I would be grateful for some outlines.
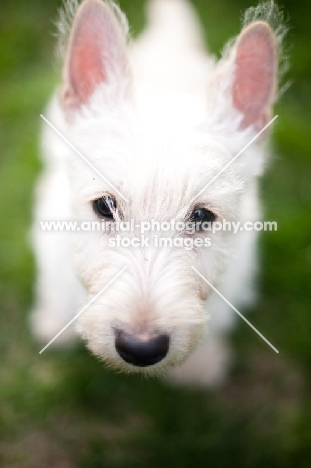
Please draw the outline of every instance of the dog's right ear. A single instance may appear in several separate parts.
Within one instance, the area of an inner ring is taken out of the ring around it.
[[[69,39],[63,73],[64,83],[62,93],[62,101],[66,111],[72,111],[88,103],[91,97],[98,86],[104,83],[116,85],[129,75],[129,66],[126,54],[126,35],[114,14],[106,4],[100,0],[85,0],[78,9],[74,20]]]

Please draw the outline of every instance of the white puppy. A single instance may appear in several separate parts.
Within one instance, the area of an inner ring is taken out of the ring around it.
[[[153,0],[149,5],[149,25],[135,43],[127,45],[128,27],[126,19],[115,3],[98,0],[84,0],[79,6],[70,1],[61,16],[60,27],[64,52],[63,83],[53,97],[45,114],[43,145],[46,167],[39,183],[33,235],[38,267],[37,300],[31,319],[34,332],[44,343],[52,339],[83,306],[87,306],[76,321],[77,329],[91,351],[110,365],[125,371],[162,374],[171,368],[171,378],[180,381],[205,384],[218,384],[225,374],[228,355],[223,337],[235,320],[235,313],[211,287],[216,287],[226,299],[237,307],[250,303],[253,297],[252,280],[256,264],[256,231],[213,229],[217,222],[253,222],[260,219],[256,181],[263,171],[266,155],[266,131],[239,155],[235,157],[270,121],[277,91],[278,47],[283,34],[278,22],[280,14],[272,3],[264,4],[248,11],[242,32],[225,50],[223,57],[219,62],[204,52],[199,26],[190,6],[184,0]],[[42,221],[75,221],[73,232],[42,229]],[[110,221],[109,230],[85,229],[86,223]],[[176,229],[176,222],[194,225],[195,233]],[[71,329],[67,328],[57,339],[56,343],[71,340]],[[133,222],[129,231],[115,231],[120,222]],[[154,220],[158,229],[151,229],[142,236],[142,228]],[[159,238],[164,237],[175,242],[159,244]],[[206,233],[201,226],[205,221],[212,227]]]

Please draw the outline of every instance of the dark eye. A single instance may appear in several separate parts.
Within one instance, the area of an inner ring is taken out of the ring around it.
[[[204,208],[199,208],[195,210],[194,210],[190,218],[190,221],[196,224],[198,230],[201,230],[200,227],[203,223],[210,223],[210,224],[215,221],[216,217],[212,212]]]
[[[108,219],[114,219],[115,204],[115,202],[113,198],[106,196],[104,197],[103,197],[93,201],[93,208],[96,213],[101,217]]]

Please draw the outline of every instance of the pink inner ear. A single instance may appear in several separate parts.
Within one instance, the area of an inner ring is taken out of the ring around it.
[[[103,61],[103,39],[100,35],[100,30],[101,26],[99,19],[92,15],[85,24],[82,22],[75,32],[75,37],[73,38],[72,53],[69,62],[69,78],[73,93],[76,94],[81,104],[86,103],[89,97],[92,93],[97,84],[106,80]]]
[[[100,0],[84,0],[79,8],[74,22],[69,44],[67,59],[65,66],[65,85],[63,97],[67,106],[71,108],[77,108],[82,104],[86,104],[94,91],[97,85],[108,80],[109,74],[117,69],[123,70],[125,58],[125,39],[116,19],[105,3]]]
[[[276,84],[276,47],[273,33],[268,24],[262,22],[258,22],[249,26],[242,34],[238,40],[235,60],[236,65],[235,77],[232,92],[233,96],[233,104],[244,116],[242,123],[243,127],[259,122],[263,122],[270,109],[269,109],[273,102]]]

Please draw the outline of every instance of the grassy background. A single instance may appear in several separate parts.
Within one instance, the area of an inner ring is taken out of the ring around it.
[[[311,176],[310,134],[311,116],[310,3],[283,1],[283,5],[290,18],[291,29],[288,38],[291,57],[290,77],[294,82],[278,106],[279,118],[274,129],[275,158],[262,184],[266,218],[278,220],[278,233],[265,233],[261,238],[263,268],[260,282],[261,298],[249,318],[281,351],[277,356],[242,322],[231,338],[236,350],[237,363],[226,386],[217,392],[170,389],[161,382],[117,375],[109,371],[82,347],[64,352],[50,350],[41,357],[28,329],[27,312],[31,304],[34,275],[34,260],[28,245],[27,234],[30,223],[34,181],[40,169],[38,150],[39,115],[58,78],[53,58],[53,23],[60,0],[2,0],[0,20],[0,139],[1,143],[0,166],[0,293],[1,301],[0,324],[0,466],[28,468],[162,467],[286,467],[310,468],[311,452],[311,345],[310,282],[311,248],[310,240]],[[248,0],[195,0],[196,5],[207,33],[210,49],[217,54],[229,37],[238,33],[240,12],[253,4]],[[143,25],[143,1],[123,0],[119,3],[128,15],[134,35]]]

